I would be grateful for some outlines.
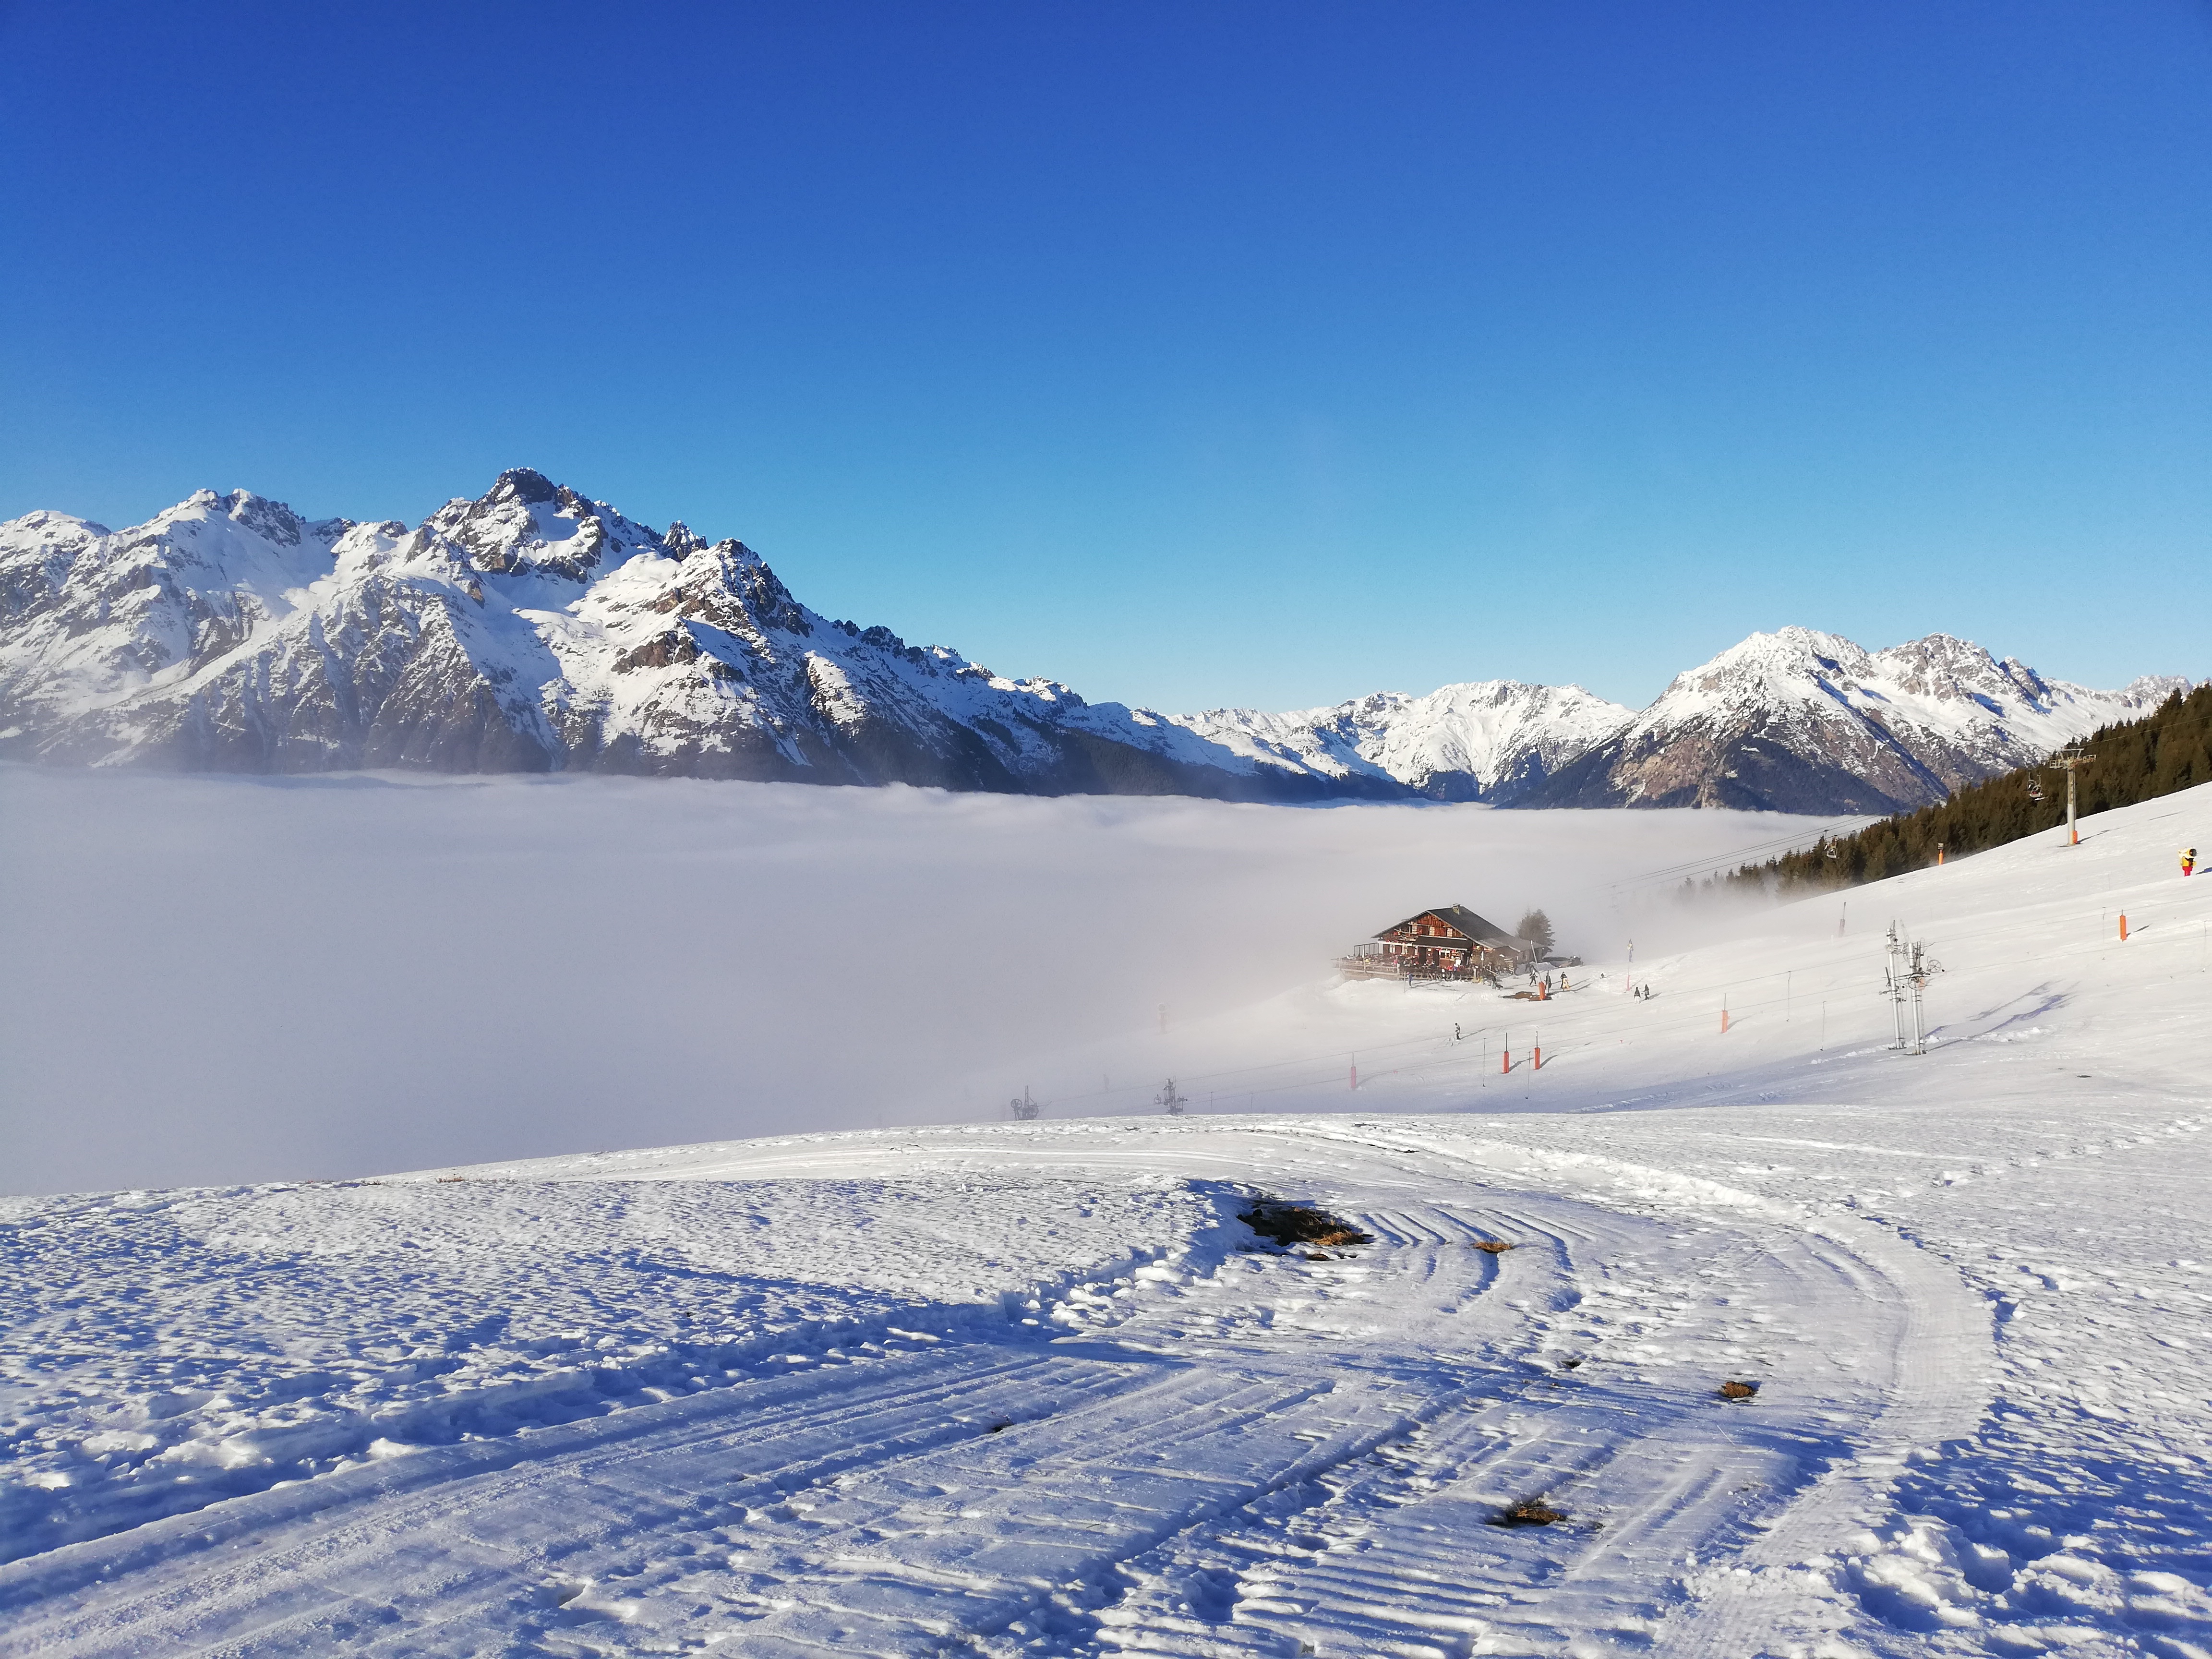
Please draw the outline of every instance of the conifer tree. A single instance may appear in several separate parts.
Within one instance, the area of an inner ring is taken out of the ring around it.
[[[1952,860],[2057,828],[2064,819],[2063,787],[2045,787],[2049,775],[2038,764],[1961,789],[1939,805],[1886,818],[1856,833],[1755,865],[1747,864],[1724,879],[1724,887],[1758,887],[1779,896],[1851,886],[1934,865],[1940,856]],[[2080,774],[2079,811],[2085,815],[2148,800],[2212,780],[2212,682],[2184,695],[2177,691],[2148,715],[2100,729],[2081,745],[2096,759]]]
[[[1516,937],[1535,945],[1539,957],[1551,955],[1555,940],[1553,926],[1541,908],[1532,908],[1524,914],[1514,930]]]

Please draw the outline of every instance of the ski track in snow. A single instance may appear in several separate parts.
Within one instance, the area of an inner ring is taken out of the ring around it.
[[[489,1626],[548,1651],[684,1651],[740,1631],[744,1652],[934,1652],[957,1629],[990,1651],[1290,1651],[1311,1624],[1396,1651],[1437,1650],[1438,1637],[1578,1626],[1650,1634],[1679,1599],[1682,1564],[1744,1534],[1895,1407],[1908,1323],[1899,1314],[1848,1364],[1820,1356],[1820,1315],[1839,1319],[1888,1284],[1874,1260],[1802,1229],[1770,1222],[1626,1214],[1571,1198],[1488,1191],[1479,1164],[1449,1150],[1394,1151],[1284,1127],[1135,1152],[1131,1161],[1233,1155],[1284,1188],[1320,1153],[1343,1175],[1330,1199],[1376,1232],[1374,1245],[1328,1253],[1234,1253],[1110,1286],[1073,1286],[1044,1317],[1097,1330],[1047,1342],[1020,1323],[925,1354],[865,1355],[824,1377],[746,1382],[527,1436],[498,1436],[385,1459],[31,1557],[0,1577],[21,1620],[4,1650],[93,1650],[115,1639],[192,1647],[250,1642],[255,1651],[475,1652]],[[1766,1397],[1752,1435],[1717,1382],[1780,1368],[1797,1373],[1798,1407]],[[1514,1498],[1542,1492],[1571,1515],[1547,1534],[1481,1524]],[[1482,1237],[1515,1242],[1502,1256],[1471,1248]]]
[[[2131,868],[2127,813],[2049,880],[2024,846],[1890,894],[1948,924],[1951,1041],[1922,1060],[1886,1055],[1847,1019],[1826,1053],[1751,1009],[1730,1073],[1663,1077],[1668,1004],[1589,1001],[1545,1010],[1570,1064],[1551,1112],[1083,1121],[794,1137],[349,1182],[9,1200],[0,1655],[138,1653],[1121,1655],[1614,1655],[2212,1654],[2204,1311],[2212,1303],[2201,1012],[2211,971],[2212,886],[2118,896],[2152,925],[2133,955],[2060,937],[2060,924]],[[1374,1235],[1360,1247],[1267,1248],[1236,1219],[1255,1188],[1320,1201]],[[1654,969],[1687,1002],[1711,964],[1698,952]],[[1564,1517],[1541,1528],[1492,1525],[1508,1504],[1540,1497]]]

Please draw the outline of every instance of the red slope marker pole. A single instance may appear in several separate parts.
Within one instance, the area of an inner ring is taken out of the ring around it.
[[[1511,1067],[1510,1054],[1510,1034],[1502,1034],[1501,1060],[1501,1074],[1510,1073]]]
[[[2126,915],[2124,911],[2118,916],[2118,936],[2121,942],[2126,942],[2128,936],[2128,926]]]
[[[1729,1028],[1729,1018],[1724,997],[1721,1015],[1720,1028],[1722,1034],[1725,1035]]]

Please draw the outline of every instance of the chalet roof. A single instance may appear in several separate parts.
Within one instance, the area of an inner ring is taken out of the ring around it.
[[[1422,916],[1434,916],[1471,940],[1482,944],[1507,946],[1525,951],[1528,942],[1519,939],[1462,905],[1432,907],[1407,918],[1375,936],[1379,939],[1419,921]]]

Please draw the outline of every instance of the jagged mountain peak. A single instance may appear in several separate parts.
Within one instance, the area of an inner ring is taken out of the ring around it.
[[[353,525],[343,518],[310,522],[286,504],[240,489],[223,493],[204,488],[125,533],[142,542],[155,542],[166,538],[202,538],[216,528],[228,526],[276,549],[295,548],[310,540],[325,550]],[[101,527],[100,534],[113,534]]]
[[[2052,688],[2035,672],[2014,658],[1998,659],[1983,646],[1939,632],[1886,648],[1873,654],[1887,677],[1913,695],[1953,702],[2022,700],[2039,707],[2047,704]]]
[[[503,471],[483,496],[452,500],[425,520],[422,533],[454,547],[464,563],[480,576],[548,576],[577,584],[640,553],[668,556],[660,534],[528,467]]]
[[[488,504],[513,500],[526,505],[559,502],[565,495],[572,501],[581,501],[574,492],[555,483],[542,473],[532,468],[520,467],[504,470],[480,501]]]
[[[453,498],[426,519],[419,533],[430,542],[445,544],[465,567],[482,577],[546,577],[584,585],[639,555],[680,562],[710,550],[716,558],[767,571],[760,555],[736,538],[710,543],[678,520],[664,533],[629,519],[609,503],[586,495],[529,467],[505,469],[483,496]]]
[[[1688,694],[1727,691],[1758,696],[1771,689],[1830,677],[1852,677],[1869,671],[1872,654],[1844,636],[1792,623],[1771,631],[1757,631],[1715,654],[1711,659],[1676,676],[1657,702]]]
[[[1689,720],[1728,719],[1744,711],[1786,707],[1812,699],[1871,706],[1895,701],[1898,696],[1955,702],[1978,702],[1994,713],[2000,704],[2044,704],[2050,689],[2035,672],[2012,658],[2001,661],[1979,644],[1941,632],[1871,652],[1844,635],[1790,624],[1770,632],[1756,632],[1677,677],[1638,720],[1638,725],[1656,731]]]

